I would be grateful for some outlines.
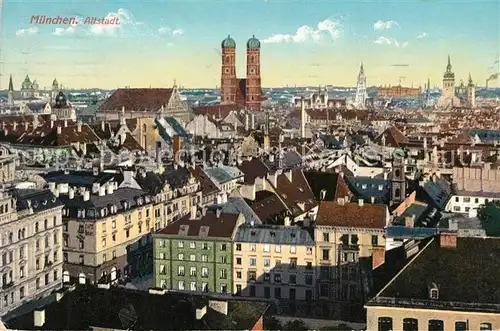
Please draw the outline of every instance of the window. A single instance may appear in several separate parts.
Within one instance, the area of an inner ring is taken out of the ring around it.
[[[184,280],[183,282],[182,280],[178,282],[178,288],[179,290],[183,290],[185,289]]]
[[[467,322],[463,321],[458,321],[456,322],[455,323],[455,331],[467,331],[468,329]]]
[[[226,269],[221,269],[220,272],[220,279],[227,279],[227,273]]]
[[[291,269],[295,269],[297,266],[297,258],[292,258],[291,257],[290,262],[289,268]]]
[[[54,281],[57,281],[58,279],[58,271],[56,270],[55,269],[53,273],[54,279]]]
[[[25,267],[23,266],[20,267],[20,273],[19,271],[20,277],[20,278],[24,278],[25,276]]]
[[[305,280],[305,284],[308,285],[312,285],[313,283],[313,276],[311,275],[306,275]]]
[[[166,265],[160,265],[159,272],[160,274],[164,274],[166,273],[165,266]]]
[[[227,249],[227,244],[221,244],[221,251],[226,251]]]
[[[84,255],[80,255],[79,258],[79,262],[80,264],[84,264]]]
[[[241,257],[237,257],[236,259],[236,263],[237,265],[241,265],[242,264],[242,260]]]
[[[103,262],[106,262],[107,258],[106,254],[103,254]]]
[[[126,238],[129,238],[130,234],[130,230],[128,228],[126,231]]]
[[[36,278],[36,289],[39,289],[40,287],[40,278]]]
[[[428,330],[431,331],[444,331],[444,324],[442,320],[429,320],[428,323]]]
[[[45,274],[45,278],[44,276],[45,280],[45,285],[48,285],[49,283],[49,274]]]
[[[56,231],[53,235],[53,242],[55,245],[58,244],[58,234]]]
[[[112,229],[116,229],[116,222],[114,219],[112,222]]]
[[[324,232],[323,235],[323,241],[325,242],[329,242],[329,234],[328,232]]]
[[[80,239],[79,242],[79,249],[84,249],[84,241]]]
[[[255,281],[256,279],[256,271],[248,271],[247,277],[248,279],[248,281]]]
[[[407,318],[403,319],[403,331],[418,331],[418,320],[413,318]]]
[[[196,255],[195,254],[191,254],[190,257],[190,261],[196,261]]]
[[[289,290],[289,299],[292,300],[296,300],[296,289],[292,288],[290,289]]]
[[[480,325],[480,329],[481,331],[484,330],[493,330],[492,328],[492,324],[490,323],[481,323]]]
[[[208,268],[206,267],[202,267],[201,272],[201,276],[204,278],[208,278]]]
[[[44,221],[44,229],[48,229],[48,221],[46,218]]]
[[[275,247],[275,251],[276,253],[280,253],[281,251],[281,246],[277,245]]]
[[[184,254],[183,253],[179,253],[178,255],[178,259],[179,261],[183,261],[184,259]]]
[[[236,273],[236,277],[237,279],[241,279],[242,275],[241,271],[237,271]]]
[[[270,253],[270,245],[269,244],[265,244],[264,247],[264,252],[268,253],[269,251]]]
[[[378,246],[378,235],[372,235],[371,239],[372,245],[373,246]]]
[[[196,247],[196,243],[194,242],[190,242],[190,249],[195,249]]]
[[[163,247],[161,248],[165,247],[165,243],[164,240],[159,240],[159,247]]]
[[[264,294],[265,298],[270,298],[270,288],[266,286],[264,289]]]
[[[205,255],[205,254],[201,256],[202,263],[203,262],[207,262],[208,260],[208,255]]]
[[[296,246],[291,246],[290,248],[290,252],[291,254],[295,254],[296,252]]]
[[[179,241],[178,244],[178,248],[184,248],[184,242],[183,241]]]
[[[470,203],[470,197],[464,197],[463,202],[468,203]]]
[[[190,285],[190,289],[191,291],[195,291],[197,290],[196,283],[197,282],[191,282]]]
[[[204,250],[208,250],[208,243],[202,243],[202,249]]]
[[[20,291],[20,299],[23,299],[25,295],[25,292],[24,287],[21,287],[19,291]]]
[[[184,266],[179,266],[178,269],[178,276],[185,276],[185,271]]]
[[[274,279],[273,277],[274,283],[280,284],[281,282],[281,274],[277,273],[275,274],[274,275]]]
[[[253,252],[257,251],[256,250],[256,244],[250,244],[250,250]]]
[[[37,221],[35,224],[35,233],[38,233],[39,231],[39,224]]]
[[[306,252],[307,255],[312,255],[313,249],[312,247],[307,247]]]
[[[241,244],[236,244],[236,251],[241,251]]]
[[[325,260],[329,260],[329,249],[323,249],[322,252],[322,259]]]
[[[190,267],[190,276],[192,277],[196,277],[197,273],[196,267]]]
[[[227,262],[227,257],[225,256],[221,256],[221,262],[222,264],[226,264]]]
[[[275,262],[275,268],[281,268],[281,260],[277,259]]]
[[[388,317],[379,317],[378,322],[378,331],[392,331],[393,329],[393,323],[392,318]]]
[[[251,257],[250,260],[250,264],[251,266],[255,266],[256,264],[256,258],[255,257]]]
[[[280,299],[281,297],[281,288],[279,287],[275,287],[275,291],[274,295],[276,299]]]
[[[106,238],[102,239],[102,247],[106,247],[106,239],[104,239]]]
[[[289,276],[289,284],[296,284],[296,275],[294,274],[290,275]]]

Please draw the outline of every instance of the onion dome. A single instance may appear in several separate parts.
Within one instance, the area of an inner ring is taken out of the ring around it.
[[[249,39],[247,43],[247,48],[250,49],[259,49],[260,47],[260,42],[253,34],[252,38]]]
[[[222,41],[221,46],[223,48],[236,48],[236,44],[234,40],[228,34],[228,37]]]

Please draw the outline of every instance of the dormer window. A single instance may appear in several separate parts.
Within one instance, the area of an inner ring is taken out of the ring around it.
[[[434,283],[432,283],[429,287],[429,297],[431,300],[435,300],[439,299],[439,291],[437,285]]]

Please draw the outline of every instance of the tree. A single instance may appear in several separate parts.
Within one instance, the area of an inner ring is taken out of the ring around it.
[[[480,206],[478,209],[478,217],[480,220],[483,228],[488,236],[500,237],[500,204],[497,202],[489,202]]]

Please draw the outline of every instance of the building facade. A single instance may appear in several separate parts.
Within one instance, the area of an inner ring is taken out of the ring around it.
[[[366,77],[364,71],[363,63],[361,63],[360,68],[357,79],[357,85],[355,98],[354,102],[354,106],[358,109],[365,109],[366,107],[367,92],[366,89]]]
[[[62,251],[62,221],[61,216],[62,202],[48,190],[40,191],[27,191],[17,190],[12,192],[0,192],[0,229],[1,241],[0,254],[1,260],[0,275],[2,288],[1,292],[0,315],[3,315],[26,302],[45,296],[62,287],[62,270],[63,266]]]
[[[193,206],[191,213],[178,221],[157,232],[154,236],[154,283],[156,287],[177,291],[207,292],[231,295],[233,291],[233,240],[238,226],[244,222],[243,214],[235,214],[223,213],[219,210],[214,213],[205,210],[199,211]]]

